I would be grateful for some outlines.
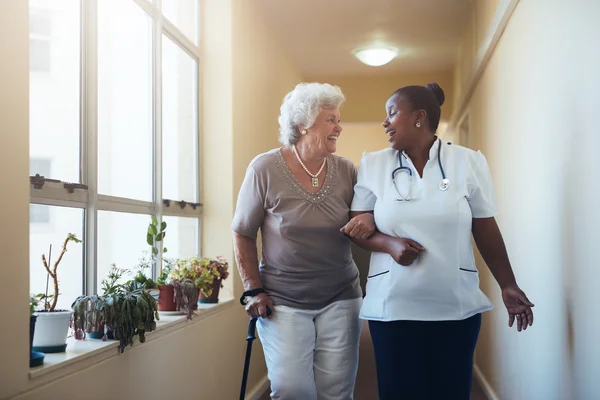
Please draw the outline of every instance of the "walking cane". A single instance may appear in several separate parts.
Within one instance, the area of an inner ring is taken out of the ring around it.
[[[240,395],[240,400],[244,400],[246,392],[247,381],[251,356],[252,346],[253,341],[256,339],[255,335],[257,318],[251,318],[248,325],[247,344],[242,381]]]
[[[245,358],[240,395],[240,400],[244,400],[246,392],[247,381],[251,356],[252,346],[253,341],[256,339],[256,328],[257,318],[251,318],[248,325],[246,354]],[[271,311],[269,307],[267,307],[267,316],[271,316]]]

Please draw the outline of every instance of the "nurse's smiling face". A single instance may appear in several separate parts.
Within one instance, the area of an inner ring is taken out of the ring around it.
[[[416,124],[422,119],[420,115],[419,111],[415,111],[410,103],[404,100],[399,95],[393,95],[386,103],[386,118],[382,124],[388,137],[388,141],[391,143],[391,147],[397,150],[405,150],[414,140],[415,136],[419,134],[418,128],[416,128]]]

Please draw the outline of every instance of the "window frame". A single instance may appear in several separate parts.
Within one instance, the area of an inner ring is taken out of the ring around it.
[[[201,27],[198,25],[198,46],[163,15],[161,9],[161,0],[120,0],[133,2],[152,19],[152,103],[153,201],[144,201],[98,194],[98,86],[98,48],[97,43],[98,9],[98,0],[81,0],[80,52],[80,184],[71,184],[67,182],[30,177],[30,204],[84,208],[84,256],[82,293],[87,294],[96,293],[99,279],[97,275],[98,211],[112,211],[139,214],[154,215],[161,222],[163,215],[198,218],[198,255],[202,254],[201,242],[202,232],[202,133],[202,42]],[[164,34],[196,61],[197,66],[196,91],[197,108],[195,129],[197,136],[194,144],[196,160],[196,189],[197,203],[180,203],[183,199],[163,199],[162,192],[162,38]],[[156,279],[162,267],[159,262],[153,266],[152,277]],[[197,0],[198,14],[202,13],[202,2]],[[158,260],[162,259],[162,244],[160,250]]]

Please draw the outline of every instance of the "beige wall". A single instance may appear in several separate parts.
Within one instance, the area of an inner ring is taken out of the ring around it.
[[[349,77],[305,76],[304,80],[324,82],[340,86],[347,99],[342,109],[342,123],[355,122],[382,122],[385,117],[385,102],[395,90],[403,86],[412,85],[425,85],[432,82],[437,82],[446,93],[446,101],[442,109],[442,119],[449,119],[452,113],[453,101],[453,71],[443,71],[437,73],[401,75],[395,76]]]
[[[1,292],[3,304],[11,303],[16,306],[2,307],[0,317],[3,323],[2,342],[11,344],[0,348],[0,359],[12,361],[0,363],[0,399],[24,392],[20,399],[82,399],[138,398],[155,399],[232,399],[238,396],[244,357],[247,317],[238,303],[205,320],[153,341],[127,349],[125,353],[33,390],[28,377],[28,267],[28,135],[28,51],[28,3],[20,0],[4,0],[0,6],[0,14],[12,17],[0,26],[0,44],[3,54],[11,55],[2,63],[0,78],[1,91],[12,95],[3,97],[0,113],[2,125],[0,168],[1,181],[10,196],[3,196],[1,211],[4,226],[11,228],[2,230],[3,243],[10,243],[11,251],[5,253],[0,274],[5,287]],[[203,68],[204,79],[203,132],[203,192],[204,214],[202,249],[205,254],[221,254],[232,260],[230,225],[238,190],[248,163],[257,154],[277,146],[277,118],[282,97],[300,80],[299,73],[269,34],[251,6],[243,0],[206,0],[204,4],[205,56]],[[260,343],[256,341],[248,385],[251,391],[267,375]],[[237,271],[232,276],[237,295],[241,286]],[[157,368],[162,361],[166,368]]]
[[[29,174],[28,95],[29,80],[28,65],[28,2],[19,0],[5,0],[0,3],[0,15],[7,16],[0,25],[0,52],[4,55],[0,68],[0,148],[0,182],[2,186],[2,194],[0,202],[0,219],[4,227],[0,232],[0,241],[5,244],[0,274],[3,289],[0,293],[0,319],[2,323],[0,334],[0,363],[0,398],[23,389],[27,381],[28,361],[28,335],[29,251],[29,191],[28,178]]]
[[[343,126],[342,134],[337,143],[337,150],[336,154],[351,160],[357,166],[359,166],[363,152],[371,152],[380,150],[389,147],[388,138],[380,122],[365,122],[361,123],[345,122]]]
[[[472,6],[471,15],[463,33],[463,37],[458,49],[458,55],[456,65],[454,69],[453,92],[453,103],[457,104],[465,86],[468,82],[473,72],[473,66],[481,46],[487,35],[496,10],[501,1],[499,0],[472,0]]]
[[[600,272],[595,251],[598,245],[600,217],[597,207],[600,190],[596,182],[597,106],[600,102],[599,85],[600,56],[594,38],[600,37],[600,28],[596,20],[600,13],[600,3],[585,0],[544,2],[543,8],[536,0],[521,0],[469,103],[472,122],[472,148],[481,149],[487,156],[494,180],[500,210],[499,221],[519,283],[535,304],[535,323],[532,329],[520,334],[507,327],[507,316],[495,281],[480,260],[482,288],[492,299],[498,309],[485,315],[475,361],[500,399],[553,400],[575,399],[588,400],[600,398],[600,346],[597,336],[600,320],[598,313]]]

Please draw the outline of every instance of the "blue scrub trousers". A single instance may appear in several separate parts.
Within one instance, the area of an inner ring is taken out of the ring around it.
[[[472,383],[473,356],[481,325],[481,313],[467,319],[455,321],[393,321],[389,322],[369,321],[369,327],[374,347],[377,370],[379,400],[469,400]]]

